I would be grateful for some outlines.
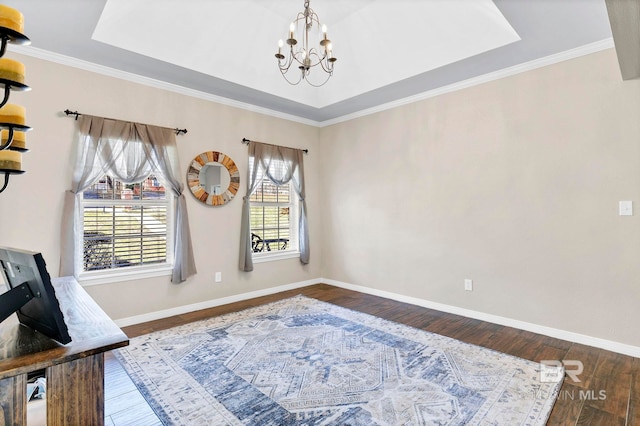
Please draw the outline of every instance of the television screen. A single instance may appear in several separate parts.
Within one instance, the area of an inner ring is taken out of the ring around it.
[[[0,264],[3,277],[8,289],[6,293],[0,295],[0,319],[4,320],[15,311],[21,323],[63,344],[71,342],[63,316],[41,253],[4,247],[0,247]]]

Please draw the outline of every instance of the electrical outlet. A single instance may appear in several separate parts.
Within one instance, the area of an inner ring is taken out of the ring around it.
[[[466,291],[472,291],[473,289],[473,281],[470,279],[465,279],[464,282],[464,286]]]
[[[222,279],[221,272],[216,272],[215,275],[215,282],[217,283],[222,282]]]

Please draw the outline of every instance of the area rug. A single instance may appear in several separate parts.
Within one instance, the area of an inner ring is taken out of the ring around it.
[[[541,380],[539,364],[302,296],[297,297],[133,338],[128,347],[117,350],[116,355],[138,388],[162,422],[167,425],[364,425],[544,425],[553,406],[560,384]]]

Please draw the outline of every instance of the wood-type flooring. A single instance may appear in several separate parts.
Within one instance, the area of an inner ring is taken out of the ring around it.
[[[544,360],[579,360],[584,367],[578,382],[566,377],[547,425],[600,425],[605,426],[640,425],[640,359],[600,349],[503,326],[446,313],[323,284],[302,288],[127,327],[122,330],[130,337],[136,336],[231,312],[238,311],[300,294],[347,308],[450,337],[537,362]],[[113,355],[109,353],[105,359],[105,424],[111,426],[130,425],[144,426],[160,425],[159,421]]]

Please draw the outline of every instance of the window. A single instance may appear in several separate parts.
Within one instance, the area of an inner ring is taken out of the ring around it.
[[[131,184],[126,184],[109,176],[104,176],[82,193],[81,209],[82,213],[82,253],[78,253],[77,262],[82,266],[78,269],[86,276],[101,270],[103,277],[105,272],[132,268],[170,266],[172,259],[170,239],[170,221],[172,204],[166,195],[164,187],[155,175],[150,175],[146,180]]]
[[[309,264],[309,243],[304,184],[302,150],[250,141],[249,152],[248,194],[243,200],[239,265],[241,270],[247,272],[252,271],[254,262],[299,257],[301,264]],[[279,187],[271,181],[283,184]]]
[[[267,257],[275,252],[298,252],[297,228],[298,224],[298,199],[290,183],[278,187],[265,176],[256,190],[250,197],[250,226],[252,239],[251,244],[254,258]]]

